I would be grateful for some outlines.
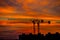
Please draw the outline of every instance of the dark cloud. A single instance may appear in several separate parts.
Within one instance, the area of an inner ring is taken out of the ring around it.
[[[9,0],[1,0],[3,1],[0,0],[0,6],[4,7],[5,6],[7,5],[12,6],[16,6],[16,0],[11,1]]]
[[[59,14],[60,14],[60,6],[54,6],[56,7],[52,8],[53,11]]]
[[[9,6],[14,8],[15,10],[14,9],[15,13],[22,13],[26,10],[23,9],[23,2],[19,3],[15,0],[1,0],[3,1],[0,0],[0,7],[8,7]]]
[[[49,13],[57,16],[60,16],[60,0],[51,0],[49,4],[49,5],[46,6],[46,8],[47,8]]]
[[[0,7],[2,7],[6,6],[7,2],[6,4],[5,0],[0,0]]]
[[[22,3],[18,4],[19,3],[15,0],[1,0],[3,1],[0,0],[0,8],[2,6],[3,7],[8,5],[9,6],[13,6],[19,8],[17,7],[22,7],[23,4]]]

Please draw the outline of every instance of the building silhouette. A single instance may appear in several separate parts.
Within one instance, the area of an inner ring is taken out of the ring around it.
[[[38,34],[31,34],[33,33],[28,34],[28,35],[23,33],[22,35],[19,35],[19,40],[60,40],[60,33],[56,32],[55,34],[51,34],[50,32],[44,36],[45,35],[40,33]]]

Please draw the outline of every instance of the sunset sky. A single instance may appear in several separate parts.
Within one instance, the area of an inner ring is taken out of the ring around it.
[[[60,0],[0,0],[0,24],[4,26],[2,27],[0,27],[0,32],[1,32],[0,36],[2,33],[2,36],[5,31],[6,31],[10,32],[8,31],[12,32],[10,31],[13,30],[13,34],[27,33],[33,32],[32,26],[33,27],[31,20],[34,19],[40,19],[38,20],[42,19],[48,21],[49,20],[53,23],[50,24],[46,23],[42,23],[41,26],[41,31],[40,29],[41,33],[45,34],[49,32],[55,33],[56,32],[60,32],[60,24],[56,23],[58,20],[60,23]],[[11,22],[21,22],[19,23],[9,23]],[[6,34],[8,34],[7,32]],[[7,26],[9,27],[6,27]],[[28,30],[28,31],[27,32],[27,30]],[[53,30],[53,31],[52,32],[52,30]]]

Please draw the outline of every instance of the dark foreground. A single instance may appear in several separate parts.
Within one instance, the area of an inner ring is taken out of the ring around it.
[[[1,40],[19,40],[17,39],[0,39]]]
[[[60,33],[57,32],[54,34],[49,33],[44,36],[44,35],[40,33],[36,34],[29,33],[31,34],[28,35],[24,34],[24,33],[21,35],[19,35],[19,40],[60,40]]]

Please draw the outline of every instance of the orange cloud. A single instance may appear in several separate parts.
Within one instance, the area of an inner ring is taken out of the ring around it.
[[[8,19],[8,18],[16,18],[17,19],[17,18],[20,18],[21,19],[22,18],[22,19],[31,19],[32,18],[44,19],[44,20],[60,20],[60,18],[59,18],[60,16],[56,16],[56,14],[58,14],[59,15],[59,10],[58,10],[59,8],[57,8],[55,7],[55,4],[56,6],[59,6],[60,1],[59,2],[58,1],[57,2],[52,2],[52,5],[50,0],[24,0],[23,2],[22,0],[16,0],[17,2],[16,3],[14,1],[10,0],[12,2],[16,4],[19,4],[17,6],[15,5],[15,6],[6,5],[6,7],[0,7],[0,13],[1,13],[0,17],[7,18]],[[17,24],[10,24],[8,22],[10,22],[10,20],[6,20],[5,21],[3,20],[1,21],[1,25],[4,25],[5,26],[7,25],[7,26],[12,26],[13,28],[8,28],[9,30],[17,30],[19,33],[20,31],[23,32],[23,31],[25,32],[28,33],[28,32],[31,32],[32,30],[30,30],[31,28],[30,27],[32,27],[32,24],[26,24],[26,23],[24,23],[22,24],[22,23],[19,24],[17,23]],[[57,29],[56,28],[55,26],[52,26],[52,24],[50,25],[48,24],[41,26],[41,31],[42,33],[52,32],[52,33],[58,31],[59,32],[60,30],[58,29],[58,26]],[[13,26],[17,26],[17,25],[20,26],[17,28]],[[19,29],[19,27],[23,27],[24,29],[22,29],[21,28]],[[55,11],[57,11],[57,13],[54,13]],[[21,11],[21,10],[24,10],[24,11]],[[49,25],[48,27],[47,25]],[[27,20],[24,20],[27,21]],[[29,28],[29,29],[26,28]],[[21,13],[21,12],[23,12]],[[29,30],[27,31],[27,30]],[[21,3],[22,3],[22,4]],[[20,5],[21,4],[21,5]],[[55,10],[54,10],[55,9]],[[57,9],[57,10],[56,10]],[[54,15],[53,14],[54,14]],[[13,22],[13,21],[12,21]],[[56,24],[55,25],[56,25]],[[60,26],[60,25],[59,25]],[[21,30],[20,30],[21,29]],[[58,30],[57,30],[58,29]],[[25,30],[25,31],[24,31]],[[53,30],[53,31],[52,31]]]
[[[9,13],[15,13],[14,9],[15,10],[13,7],[9,7],[9,6],[5,8],[0,7],[2,8],[0,8],[0,13],[6,13],[4,14]]]

